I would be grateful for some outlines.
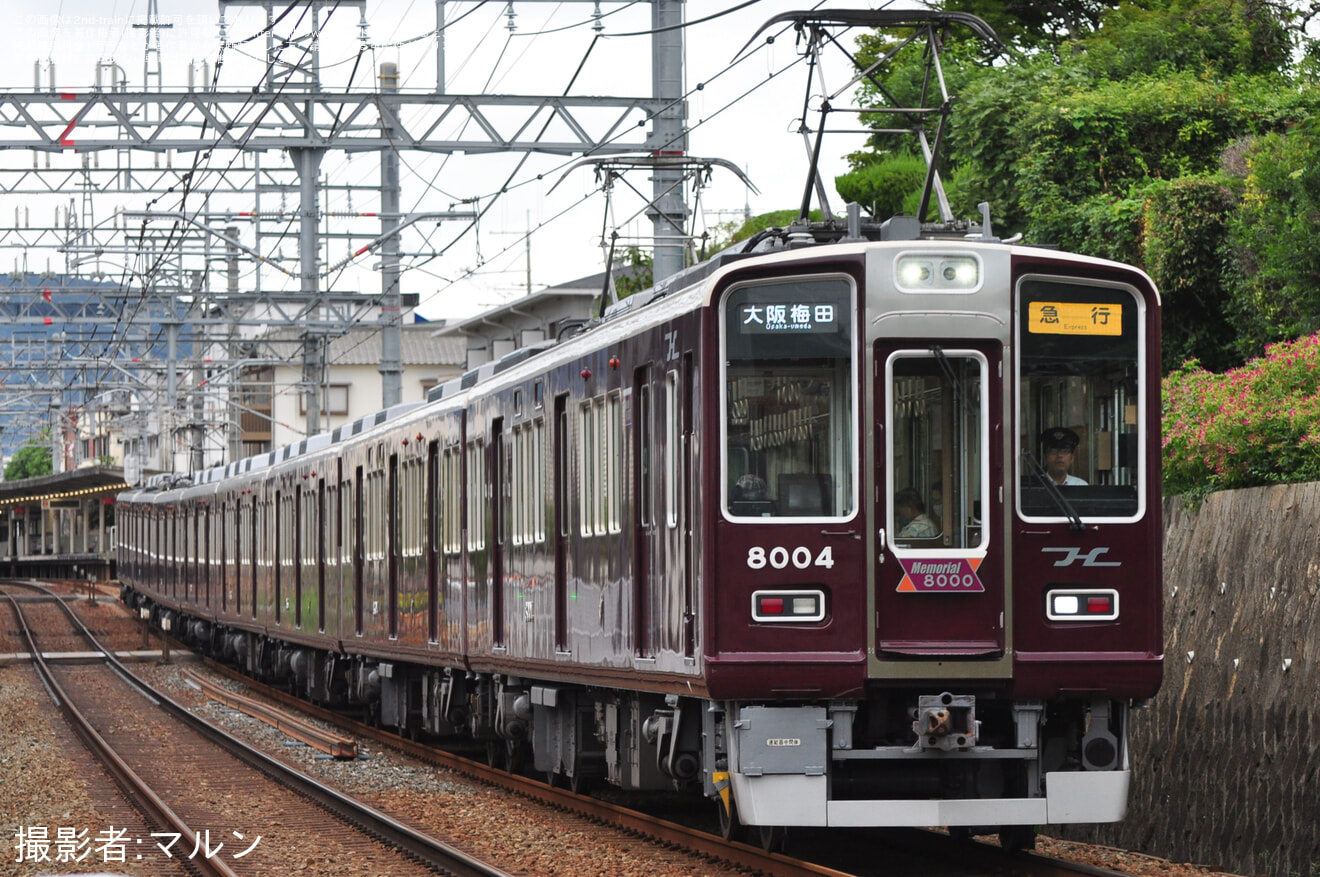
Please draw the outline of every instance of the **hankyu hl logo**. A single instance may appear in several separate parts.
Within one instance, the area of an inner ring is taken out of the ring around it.
[[[1121,562],[1115,561],[1103,561],[1098,558],[1110,550],[1107,546],[1095,548],[1084,554],[1081,548],[1075,547],[1048,547],[1042,549],[1042,552],[1063,553],[1064,557],[1054,563],[1054,567],[1067,567],[1080,560],[1083,566],[1092,567],[1115,567],[1122,566]]]

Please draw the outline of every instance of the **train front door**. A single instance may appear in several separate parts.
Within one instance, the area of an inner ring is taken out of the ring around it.
[[[997,345],[908,342],[877,344],[875,389],[876,437],[876,483],[877,561],[875,565],[876,649],[879,659],[999,659],[1005,652],[1005,596],[1002,538],[995,533],[1001,521],[1003,434],[998,413],[1003,411],[999,379],[1002,352]]]

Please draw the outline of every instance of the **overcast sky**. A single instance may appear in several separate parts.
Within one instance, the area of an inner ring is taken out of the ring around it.
[[[689,105],[692,155],[724,159],[744,168],[761,193],[752,195],[732,173],[718,169],[701,202],[710,225],[749,209],[754,213],[798,207],[805,181],[807,149],[797,128],[806,90],[806,68],[800,63],[772,79],[798,57],[791,31],[725,73],[736,53],[773,15],[813,5],[789,0],[690,0],[686,4],[686,88],[692,92]],[[520,184],[491,208],[477,233],[452,242],[461,224],[428,225],[403,241],[408,252],[449,249],[437,259],[406,258],[403,290],[421,295],[421,313],[431,318],[461,318],[524,293],[527,248],[519,236],[530,226],[533,289],[598,272],[605,262],[599,245],[606,204],[589,169],[577,170],[550,192],[564,173],[565,159],[546,156],[529,159],[514,179]],[[591,3],[514,2],[516,30],[509,31],[505,2],[447,2],[446,69],[450,94],[562,94],[581,65],[571,94],[650,95],[650,36],[625,36],[650,27],[650,3],[601,1],[603,38],[592,47]],[[99,62],[118,65],[132,91],[144,85],[147,51],[146,0],[9,0],[7,50],[0,57],[0,89],[30,91],[39,65],[42,87],[48,87],[52,62],[59,90],[83,89],[94,83]],[[173,26],[160,32],[160,64],[165,90],[185,88],[191,65],[198,80],[203,60],[212,72],[221,60],[220,89],[248,89],[260,81],[263,39],[221,50],[217,0],[157,0],[160,21]],[[367,51],[351,85],[363,89],[384,61],[399,64],[401,91],[432,91],[436,85],[435,0],[367,0]],[[405,152],[400,164],[404,211],[446,209],[454,199],[487,196],[499,189],[519,157],[436,156]],[[322,81],[327,90],[346,86],[361,44],[358,10],[341,9],[324,29],[321,50]],[[335,180],[377,185],[380,173],[375,157],[331,155],[322,166]],[[827,137],[821,166],[827,182],[847,169],[843,156],[862,145],[861,134]],[[231,45],[258,32],[266,22],[260,9],[231,6],[225,18]],[[621,195],[614,205],[614,218],[626,233],[647,234],[649,221],[626,222],[642,205]],[[380,282],[364,269],[334,279],[334,289],[376,291]],[[364,190],[350,206],[340,193],[321,205],[326,210],[375,210],[375,194]],[[836,53],[825,72],[830,90],[845,82],[844,58]],[[885,7],[884,0],[828,2],[821,5]],[[833,126],[856,127],[855,117],[839,114]],[[631,182],[649,194],[650,182],[640,173]],[[0,252],[1,268],[8,270],[14,256]],[[704,23],[697,21],[738,6],[744,7]],[[832,208],[843,210],[831,184]]]

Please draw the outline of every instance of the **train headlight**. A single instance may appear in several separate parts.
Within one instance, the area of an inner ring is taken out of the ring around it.
[[[1070,589],[1066,590],[1052,590],[1046,593],[1046,608],[1047,618],[1051,621],[1112,621],[1118,619],[1119,609],[1119,596],[1117,590],[1097,589]]]
[[[932,284],[934,276],[934,265],[931,261],[909,258],[904,258],[899,260],[897,271],[900,288],[913,289],[927,287]]]
[[[899,256],[895,264],[895,282],[900,291],[912,293],[968,293],[976,291],[981,283],[981,267],[978,259],[970,255],[938,255],[907,254]]]
[[[825,600],[823,591],[757,591],[753,593],[751,607],[753,620],[757,622],[815,622],[823,620],[825,616]]]

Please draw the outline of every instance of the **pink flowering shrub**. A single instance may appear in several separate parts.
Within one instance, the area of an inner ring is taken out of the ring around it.
[[[1193,359],[1165,378],[1163,386],[1163,475],[1166,492],[1198,496],[1213,490],[1320,480],[1320,333],[1267,346],[1265,355],[1222,374],[1209,373]]]

